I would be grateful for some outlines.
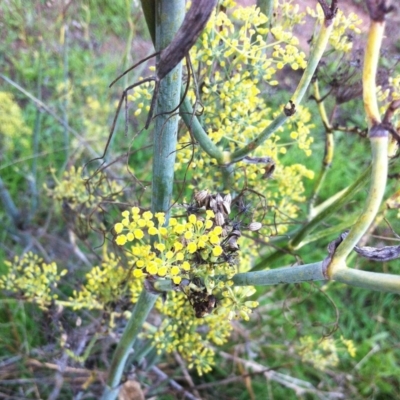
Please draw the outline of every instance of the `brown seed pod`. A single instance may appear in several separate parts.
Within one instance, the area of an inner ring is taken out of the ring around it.
[[[222,206],[223,212],[227,215],[229,215],[231,211],[230,204],[230,203],[224,201],[222,202]]]
[[[225,221],[225,219],[223,213],[219,211],[217,211],[215,215],[215,219],[216,225],[220,226],[224,225]]]
[[[239,250],[239,246],[237,242],[237,238],[236,236],[232,236],[228,239],[227,243],[228,249],[234,251]]]
[[[257,231],[261,229],[262,228],[262,224],[259,222],[253,222],[249,224],[248,229],[251,231]]]
[[[211,209],[215,214],[218,210],[217,206],[218,204],[215,198],[211,197],[210,198],[208,208]]]
[[[205,205],[209,196],[209,194],[208,190],[205,189],[198,192],[194,195],[194,197],[199,206],[201,206]]]
[[[231,233],[232,236],[240,237],[242,235],[240,231],[236,229],[237,230],[233,230]]]

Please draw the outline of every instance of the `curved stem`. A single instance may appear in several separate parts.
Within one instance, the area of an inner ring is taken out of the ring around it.
[[[385,23],[383,22],[371,21],[368,37],[364,60],[363,79],[363,96],[364,106],[369,125],[371,126],[377,123],[381,122],[378,104],[376,94],[376,76],[379,59],[380,48],[384,32]]]
[[[204,130],[194,112],[189,100],[187,96],[186,96],[180,108],[180,114],[186,125],[203,150],[211,157],[216,159],[219,165],[224,164],[223,154],[221,150],[215,145]]]
[[[381,137],[375,138],[371,138],[371,143],[373,156],[372,165],[371,183],[368,198],[363,212],[360,216],[355,224],[350,231],[348,235],[336,250],[329,268],[329,275],[336,280],[336,273],[338,269],[346,268],[345,260],[354,247],[359,241],[372,223],[378,212],[385,192],[388,168],[388,160],[387,156],[388,142],[387,131],[386,138]]]
[[[369,136],[371,144],[372,156],[372,166],[371,183],[368,198],[363,212],[347,236],[337,249],[328,268],[328,273],[335,280],[339,270],[347,269],[346,258],[368,229],[377,215],[385,192],[388,169],[388,131],[380,124],[381,120],[376,95],[376,75],[379,58],[379,53],[384,31],[384,21],[372,21],[371,22],[365,54],[363,76],[363,94],[364,106],[369,126]]]
[[[285,254],[283,250],[291,251],[300,248],[302,245],[303,241],[316,227],[318,225],[338,210],[350,200],[364,185],[368,179],[371,167],[368,167],[356,180],[353,184],[346,189],[340,192],[340,196],[331,196],[335,201],[328,200],[319,206],[321,209],[313,218],[297,231],[295,235],[285,247],[261,259],[250,271],[258,271],[267,268],[270,264],[278,259]],[[326,207],[325,203],[330,204]]]

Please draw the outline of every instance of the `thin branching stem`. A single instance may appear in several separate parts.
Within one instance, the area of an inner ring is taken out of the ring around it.
[[[301,102],[307,90],[321,58],[325,50],[333,27],[332,23],[328,24],[324,23],[321,27],[319,34],[310,54],[307,66],[297,87],[290,100],[295,109]],[[285,110],[283,110],[274,121],[255,139],[242,148],[237,150],[232,154],[231,161],[235,162],[239,161],[252,152],[269,138],[279,127],[285,123],[290,116],[285,114]]]

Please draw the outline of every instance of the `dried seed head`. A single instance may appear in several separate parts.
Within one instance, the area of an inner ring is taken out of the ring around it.
[[[220,226],[224,225],[225,221],[225,219],[223,215],[224,214],[219,211],[215,213],[215,219],[216,225]]]
[[[230,205],[232,201],[232,198],[230,193],[228,193],[228,194],[224,196],[223,201],[229,204]]]
[[[262,224],[259,222],[253,222],[249,224],[248,229],[251,231],[258,231],[260,228],[261,230]]]
[[[206,201],[209,195],[208,190],[205,189],[198,192],[194,195],[194,197],[198,204],[201,206],[206,204]]]
[[[239,250],[239,245],[237,243],[237,238],[236,236],[232,236],[228,239],[227,244],[228,248],[233,251]]]
[[[215,199],[211,197],[209,203],[209,208],[216,213],[217,211],[217,203],[216,199]]]
[[[230,205],[231,204],[225,201],[223,201],[222,204],[223,212],[224,210],[225,214],[229,215],[231,211]]]
[[[236,229],[237,230],[233,230],[231,233],[232,236],[240,237],[241,236],[241,232],[240,231]]]
[[[218,203],[222,203],[223,201],[223,200],[222,196],[218,193],[215,198]]]

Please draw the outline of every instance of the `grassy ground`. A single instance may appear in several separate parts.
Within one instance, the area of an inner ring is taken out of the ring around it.
[[[79,167],[102,154],[122,88],[148,72],[145,67],[127,76],[119,86],[109,89],[108,85],[124,68],[152,52],[138,3],[126,0],[74,2],[67,3],[11,0],[0,3],[0,118],[0,178],[20,213],[18,219],[11,218],[10,209],[0,208],[0,273],[6,270],[4,262],[28,250],[34,250],[47,261],[55,260],[73,272],[75,281],[59,289],[67,297],[76,285],[81,284],[88,267],[96,262],[104,248],[101,229],[109,229],[122,204],[103,204],[104,212],[86,210],[85,218],[80,218],[82,210],[72,210],[50,198],[45,187],[52,187],[71,166]],[[191,392],[196,385],[199,397],[210,399],[316,399],[320,398],[393,399],[400,393],[399,304],[398,296],[351,288],[335,283],[258,288],[260,306],[249,323],[234,323],[234,331],[230,342],[217,351],[217,362],[213,372],[202,377],[189,373],[177,355],[165,357],[150,352],[145,363],[140,365],[135,375],[147,397],[164,399],[183,398],[182,392],[174,391],[162,378],[162,372]],[[73,312],[54,308],[50,313],[24,301],[22,292],[11,298],[6,293],[0,299],[0,397],[16,399],[61,398],[98,398],[114,343],[111,336],[106,341],[90,343],[96,332],[105,330],[95,313],[85,315],[87,325],[80,327],[82,318]],[[120,118],[105,159],[109,162],[117,160],[109,176],[123,187],[124,195],[132,201],[147,202],[151,163],[150,134],[138,132],[145,117],[134,118],[131,111],[128,117],[129,133],[124,134],[124,118]],[[368,163],[369,143],[356,135],[337,133],[334,164],[328,174],[320,198],[321,202],[348,185]],[[293,150],[284,162],[289,164],[295,159],[317,172],[323,156],[322,125],[314,106],[315,123],[313,157],[307,158]],[[310,262],[322,259],[331,236],[304,247],[296,253],[300,259]],[[91,351],[86,359],[64,359],[59,344],[62,337]],[[365,188],[339,213],[326,222],[326,228],[343,221],[361,205],[367,193]],[[353,266],[400,274],[398,262],[367,264],[354,256]],[[348,103],[341,108],[341,117],[361,126],[365,125],[359,105]],[[374,233],[380,236],[393,236],[389,226],[382,222]],[[351,357],[340,337],[354,341],[356,356]],[[337,352],[339,361],[321,369],[321,362]],[[311,338],[312,345],[302,356],[299,349],[304,338]],[[399,228],[395,210],[387,215],[395,232]],[[280,259],[274,266],[293,263],[294,257],[290,255]],[[88,173],[100,165],[96,160],[87,166]],[[331,348],[322,346],[324,337],[329,337]],[[312,182],[308,182],[307,193],[312,191]],[[378,236],[372,243],[383,245]],[[313,108],[313,100],[306,103]]]

